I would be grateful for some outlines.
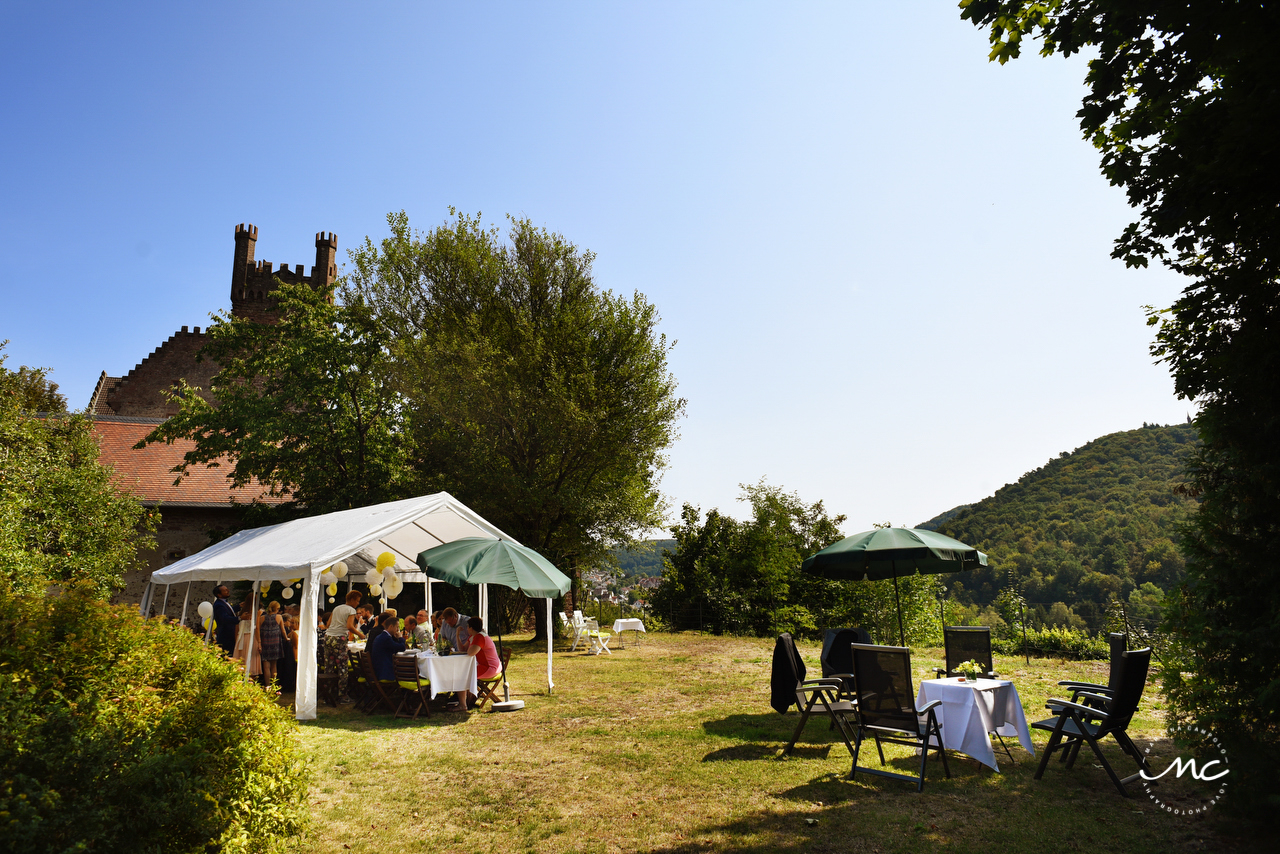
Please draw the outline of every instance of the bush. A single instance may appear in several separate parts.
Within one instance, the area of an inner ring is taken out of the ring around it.
[[[1039,629],[1028,628],[1026,632],[1026,648],[1031,655],[1080,659],[1105,660],[1109,658],[1109,647],[1102,636],[1090,636],[1086,631],[1058,626],[1051,626]],[[1016,637],[993,638],[992,645],[994,651],[1004,655],[1021,655],[1024,649],[1023,640],[1020,635]]]
[[[297,746],[293,721],[260,688],[244,681],[239,669],[188,631],[111,607],[79,588],[55,597],[19,595],[0,585],[0,760],[0,825],[9,849],[31,852],[121,852],[270,851],[302,830],[309,777]]]

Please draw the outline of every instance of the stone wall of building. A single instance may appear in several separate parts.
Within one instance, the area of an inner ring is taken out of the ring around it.
[[[212,543],[212,533],[224,534],[238,524],[240,510],[224,506],[200,507],[171,507],[160,506],[161,520],[155,535],[156,547],[152,550],[138,553],[144,564],[144,568],[125,574],[125,585],[113,598],[114,603],[139,605],[147,580],[152,572],[202,550]],[[198,584],[191,588],[207,591],[212,585]],[[176,600],[180,609],[182,592],[178,590]]]

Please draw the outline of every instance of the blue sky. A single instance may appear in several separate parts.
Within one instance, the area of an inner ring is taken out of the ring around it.
[[[208,325],[209,313],[228,307],[234,225],[258,225],[257,258],[311,266],[315,231],[337,232],[340,258],[366,235],[383,236],[386,212],[404,209],[418,228],[442,223],[450,205],[500,224],[507,213],[528,217],[597,253],[595,276],[604,289],[644,292],[659,307],[688,412],[662,486],[672,501],[740,513],[738,484],[766,478],[849,517],[848,534],[882,521],[913,525],[957,504],[978,500],[1050,458],[1108,432],[1184,420],[1193,407],[1175,398],[1166,368],[1152,364],[1142,305],[1169,305],[1181,283],[1163,270],[1130,271],[1108,257],[1112,240],[1132,217],[1121,191],[1106,184],[1074,118],[1083,89],[1084,61],[1026,57],[1003,68],[987,62],[986,36],[961,20],[953,3],[832,3],[441,3],[0,4],[0,245],[9,269],[0,293],[0,339],[10,339],[8,365],[46,365],[76,408],[85,404],[100,371],[120,376],[181,326]]]

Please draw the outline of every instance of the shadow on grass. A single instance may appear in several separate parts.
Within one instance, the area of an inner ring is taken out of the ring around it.
[[[778,759],[781,746],[776,743],[745,744],[722,748],[707,754],[703,757],[702,762],[746,761],[774,760]],[[831,745],[814,746],[798,744],[792,750],[791,757],[799,759],[826,760],[830,753]]]

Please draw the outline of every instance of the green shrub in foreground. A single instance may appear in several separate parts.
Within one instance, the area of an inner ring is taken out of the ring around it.
[[[112,606],[76,590],[57,597],[18,596],[0,586],[0,829],[10,850],[30,852],[120,852],[267,851],[302,830],[309,777],[298,750],[294,722],[259,688],[244,681],[239,670],[190,633]]]

